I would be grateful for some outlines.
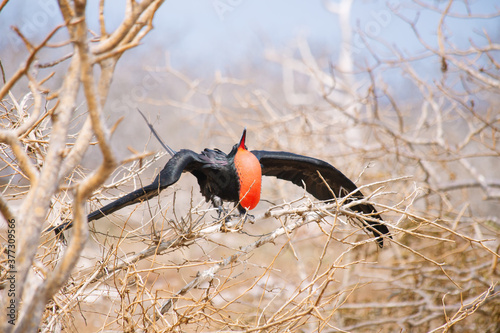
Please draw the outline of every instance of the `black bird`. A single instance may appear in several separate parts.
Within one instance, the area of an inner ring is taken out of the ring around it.
[[[261,176],[273,176],[293,183],[306,189],[311,194],[319,200],[331,200],[343,197],[357,189],[356,185],[332,165],[324,161],[314,158],[281,151],[247,150],[245,145],[246,133],[245,128],[239,143],[233,146],[232,150],[227,154],[218,149],[206,149],[199,154],[185,148],[176,152],[162,142],[152,126],[148,123],[149,127],[171,156],[171,158],[153,182],[118,199],[91,213],[87,217],[89,222],[110,214],[126,206],[156,197],[164,189],[177,182],[183,172],[189,172],[197,178],[201,193],[207,200],[211,200],[214,206],[221,210],[223,201],[235,202],[240,213],[244,213],[248,210],[254,209],[260,200],[261,188]],[[383,248],[383,240],[381,236],[386,235],[390,236],[387,226],[379,222],[363,220],[368,229],[373,232],[379,246]],[[355,211],[363,213],[382,221],[381,216],[371,204],[358,204],[351,207]],[[63,230],[72,226],[71,221],[51,228],[46,231],[54,230],[58,236]],[[359,190],[351,195],[351,200],[363,199],[363,195]]]

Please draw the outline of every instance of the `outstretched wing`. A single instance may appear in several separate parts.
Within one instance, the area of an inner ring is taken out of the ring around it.
[[[148,200],[158,195],[164,189],[177,182],[184,171],[191,171],[198,168],[207,163],[202,157],[203,156],[190,150],[181,150],[175,154],[166,164],[154,181],[150,184],[134,191],[110,203],[87,215],[88,222],[101,218],[106,215],[110,214],[127,206],[146,200]],[[68,222],[58,226],[47,229],[47,231],[54,230],[58,234],[64,230],[72,227],[72,222]]]
[[[277,152],[269,151],[256,150],[251,152],[260,160],[262,168],[262,174],[266,176],[272,176],[289,181],[299,186],[304,187],[311,194],[319,200],[327,200],[334,199],[335,196],[340,198],[357,189],[356,185],[341,172],[329,163],[318,159],[286,152],[276,151]],[[376,237],[379,246],[383,248],[383,239],[379,236],[390,233],[386,226],[380,223],[369,221],[364,221]],[[353,210],[367,214],[372,214],[374,218],[382,219],[373,206],[369,204],[360,204],[352,207]],[[363,198],[363,194],[359,191],[353,194],[353,199],[359,199]],[[323,177],[325,181],[321,178],[319,174]],[[336,195],[334,196],[331,191]]]

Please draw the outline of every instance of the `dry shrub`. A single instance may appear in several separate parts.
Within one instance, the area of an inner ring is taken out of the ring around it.
[[[189,175],[154,199],[93,222],[88,242],[83,204],[93,209],[153,180],[145,172],[166,162],[162,154],[151,155],[146,149],[116,163],[102,111],[115,65],[122,53],[136,45],[149,30],[152,17],[161,2],[145,1],[128,13],[122,25],[141,27],[105,35],[88,50],[82,8],[61,7],[69,26],[54,29],[68,29],[74,43],[72,58],[45,64],[55,72],[68,69],[59,90],[44,87],[52,78],[30,73],[36,66],[30,57],[2,88],[1,119],[1,212],[6,220],[15,219],[18,230],[17,302],[22,301],[15,329],[1,319],[5,332],[40,327],[42,331],[183,331],[348,332],[399,331],[424,332],[469,331],[498,332],[500,302],[498,297],[499,221],[498,139],[499,119],[498,45],[491,42],[460,52],[446,43],[447,37],[441,32],[442,49],[433,49],[422,42],[430,58],[440,57],[443,67],[442,77],[430,81],[419,72],[417,62],[394,49],[386,60],[372,53],[374,61],[356,69],[356,76],[321,59],[313,59],[306,40],[299,40],[295,57],[270,53],[268,58],[303,83],[294,92],[269,83],[260,85],[218,75],[208,86],[167,65],[155,74],[178,87],[177,96],[139,102],[183,110],[179,118],[195,133],[226,150],[237,140],[240,129],[246,126],[249,132],[248,146],[252,149],[286,150],[326,159],[358,183],[369,201],[381,211],[393,235],[381,250],[341,199],[334,203],[318,202],[293,185],[272,179],[265,179],[261,203],[248,221],[233,215],[229,204],[227,220],[219,218],[215,210],[205,203]],[[42,230],[70,219],[76,222],[75,230],[66,233],[67,246]],[[83,156],[88,147],[104,156],[98,167],[89,167]],[[412,90],[411,98],[392,87],[390,73],[403,77],[401,82]],[[8,251],[1,256],[1,288],[7,287]],[[16,96],[9,90],[26,78],[30,92]],[[28,48],[33,59],[50,40],[51,34],[38,46]],[[79,106],[76,94],[81,85],[85,93],[85,107]],[[126,126],[139,116],[129,114],[118,127]],[[94,77],[87,70],[97,66],[102,70]],[[179,129],[167,137],[187,135]],[[481,56],[482,63],[470,61]]]

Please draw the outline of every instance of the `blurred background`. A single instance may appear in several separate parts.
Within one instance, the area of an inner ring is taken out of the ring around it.
[[[221,124],[210,110],[211,104],[209,93],[218,76],[230,78],[232,82],[221,82],[214,93],[225,98],[222,102],[239,113],[240,123],[231,125],[232,137],[227,143],[233,143],[245,122],[255,118],[255,112],[235,101],[234,91],[246,92],[256,88],[270,92],[278,115],[290,113],[285,108],[307,106],[319,92],[306,71],[320,70],[326,75],[332,74],[333,80],[342,78],[361,88],[367,84],[363,70],[372,66],[391,88],[391,94],[417,105],[422,99],[414,92],[414,82],[405,75],[400,60],[409,61],[424,83],[443,79],[440,58],[428,49],[438,50],[438,29],[447,1],[419,2],[405,1],[225,1],[166,1],[158,10],[153,21],[154,29],[141,41],[141,45],[124,54],[118,63],[106,110],[111,124],[122,116],[138,118],[134,108],[139,107],[157,119],[165,140],[176,147],[179,135],[174,131],[187,121],[192,131],[178,142],[190,147],[201,142],[207,146],[219,144],[212,132]],[[19,59],[28,54],[26,48],[12,27],[16,26],[23,35],[35,43],[63,21],[55,0],[35,1],[9,1],[2,11],[0,49],[0,55],[7,77],[17,69]],[[446,46],[465,52],[473,45],[480,46],[499,39],[499,21],[495,19],[498,9],[495,1],[453,2],[452,10],[441,27],[446,39]],[[136,121],[131,121],[118,127],[115,149],[121,154],[126,154],[128,144],[139,150],[146,140],[136,140],[147,128]],[[125,1],[105,1],[106,31],[113,32],[124,18]],[[39,57],[39,63],[43,64],[68,54],[71,49],[70,44],[46,49]],[[88,1],[88,24],[96,36],[99,34],[98,1]],[[65,41],[68,34],[62,29],[52,41]],[[486,56],[474,60],[478,68],[489,63]],[[295,62],[314,59],[314,64],[308,63],[301,70]],[[445,74],[448,81],[454,80],[457,74],[452,71]],[[381,67],[377,62],[393,61],[392,66]],[[189,109],[186,104],[193,104],[201,110]],[[61,70],[54,75],[60,78],[65,74]],[[51,69],[40,69],[40,73],[49,73]],[[176,77],[175,72],[182,73],[185,77]]]
[[[283,150],[320,158],[331,163],[364,189],[390,226],[395,240],[378,252],[373,241],[359,245],[368,238],[350,218],[327,216],[262,248],[253,250],[234,267],[218,274],[219,283],[190,291],[157,330],[180,330],[253,329],[284,331],[421,332],[446,331],[457,322],[456,332],[499,332],[500,315],[498,258],[500,225],[500,154],[498,132],[500,128],[500,7],[496,1],[365,1],[359,0],[315,1],[167,0],[156,10],[150,31],[118,60],[103,113],[109,128],[118,123],[111,141],[116,156],[122,161],[137,153],[154,152],[154,157],[121,165],[105,185],[89,200],[88,212],[151,181],[169,159],[136,110],[143,110],[164,141],[175,150],[214,148],[229,152],[246,126],[248,149]],[[212,234],[168,250],[167,254],[137,263],[135,274],[120,272],[121,283],[134,285],[135,299],[127,300],[115,279],[105,280],[87,292],[79,307],[85,315],[80,316],[74,305],[46,314],[47,328],[52,328],[56,317],[69,332],[87,324],[88,330],[125,327],[125,321],[146,328],[142,315],[150,311],[149,304],[138,311],[137,300],[167,299],[199,274],[258,238],[302,218],[293,214],[276,218],[263,215],[277,205],[281,208],[310,204],[302,189],[274,179],[265,179],[255,224],[245,223],[244,232]],[[198,227],[215,216],[204,203],[193,176],[186,177],[149,204],[130,207],[98,222],[74,276],[75,286],[84,286],[101,262],[116,262],[156,241],[160,233],[165,241],[185,232],[187,223]],[[30,55],[23,38],[36,46],[63,21],[57,2],[52,0],[4,1],[0,14],[0,58],[6,82]],[[28,73],[43,81],[45,110],[56,106],[57,100],[48,97],[62,86],[73,50],[66,29],[59,29],[37,56]],[[91,45],[99,45],[102,37],[119,29],[127,15],[125,1],[89,1],[86,9]],[[3,128],[14,127],[25,118],[11,119],[17,102],[29,112],[32,101],[26,76],[21,77],[2,102]],[[0,172],[3,193],[15,205],[22,201],[29,184],[7,161]],[[31,142],[30,156],[42,166],[51,124],[47,117]],[[71,192],[66,190],[59,194],[46,221],[51,224],[70,216]],[[98,146],[91,145],[74,176],[75,181],[89,174],[103,160]],[[84,95],[80,90],[68,140],[68,150],[81,129],[87,113]],[[40,247],[40,260],[50,266],[56,250]],[[77,288],[63,291],[55,298],[61,302],[75,295]],[[212,303],[201,306],[204,292]],[[111,321],[107,316],[108,306],[115,311]],[[119,311],[130,308],[131,319]],[[12,154],[4,151],[4,161],[11,160]],[[308,304],[318,307],[313,316]]]

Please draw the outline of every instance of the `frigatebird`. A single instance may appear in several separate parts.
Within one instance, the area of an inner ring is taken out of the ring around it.
[[[156,197],[164,189],[176,183],[184,172],[189,172],[197,178],[201,194],[216,207],[221,210],[224,201],[235,202],[241,215],[256,207],[260,200],[262,175],[267,176],[272,176],[289,181],[296,185],[300,186],[319,200],[332,200],[343,197],[351,193],[349,200],[357,200],[365,198],[353,182],[340,171],[330,164],[322,160],[283,151],[248,150],[245,144],[246,140],[246,128],[238,144],[234,145],[229,155],[218,149],[206,149],[199,153],[185,149],[176,152],[162,142],[152,125],[148,123],[150,129],[171,156],[169,160],[152,183],[136,190],[114,201],[87,215],[88,222],[93,221],[112,213],[126,206]],[[373,232],[379,246],[383,248],[383,240],[381,236],[386,235],[390,236],[387,226],[377,221],[365,219],[364,224]],[[381,216],[371,204],[359,203],[350,208],[355,211],[360,212],[378,220],[383,221]],[[64,230],[72,226],[71,221],[46,230],[54,230],[58,236]]]

